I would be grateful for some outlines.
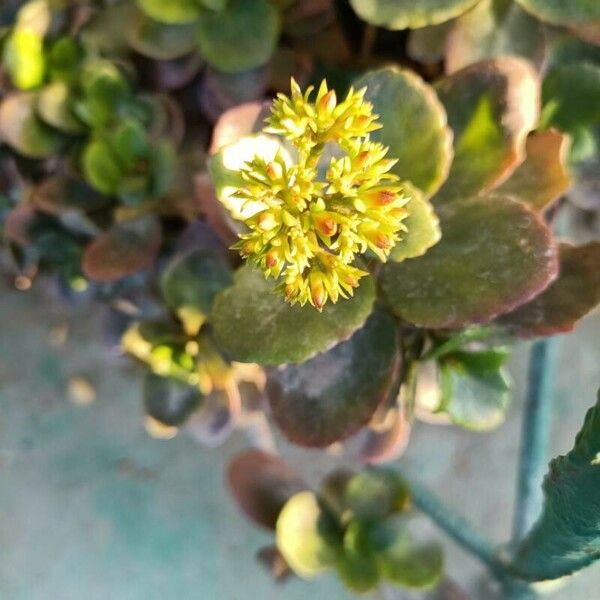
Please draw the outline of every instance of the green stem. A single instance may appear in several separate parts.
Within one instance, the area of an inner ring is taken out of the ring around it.
[[[504,568],[497,554],[495,547],[461,515],[455,512],[446,505],[433,493],[419,483],[406,477],[414,505],[427,515],[450,537],[465,549],[479,558],[496,576],[503,577]]]
[[[528,386],[522,430],[517,493],[516,510],[513,527],[513,543],[516,544],[523,539],[539,515],[541,508],[543,496],[541,485],[547,464],[548,445],[552,407],[552,394],[554,367],[557,351],[557,339],[549,338],[535,343],[531,349],[528,379]]]

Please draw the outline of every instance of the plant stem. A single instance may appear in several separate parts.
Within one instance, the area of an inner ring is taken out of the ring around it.
[[[503,577],[504,568],[493,545],[461,515],[455,512],[446,505],[432,492],[417,482],[406,478],[407,479],[414,505],[429,516],[436,524],[461,546],[479,558],[496,576]]]
[[[553,384],[554,367],[557,351],[557,339],[549,338],[535,343],[531,349],[528,378],[528,387],[522,429],[517,492],[516,510],[513,527],[513,543],[516,544],[523,539],[539,515],[543,497],[541,485],[547,465],[547,453],[552,405],[551,401]]]

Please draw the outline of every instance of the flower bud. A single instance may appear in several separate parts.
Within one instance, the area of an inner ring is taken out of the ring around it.
[[[318,111],[330,115],[331,115],[336,107],[337,101],[336,95],[334,90],[330,90],[321,98],[318,104]]]
[[[321,273],[313,273],[310,277],[310,282],[311,304],[321,313],[327,299],[327,294],[323,280],[323,277]]]
[[[274,180],[281,179],[283,175],[283,170],[281,164],[276,162],[269,162],[266,167],[266,173],[270,180]]]
[[[337,231],[337,225],[333,218],[327,213],[317,213],[313,218],[316,226],[319,232],[326,237],[330,237],[334,235]]]
[[[269,231],[276,227],[279,223],[272,212],[267,210],[260,213],[256,216],[256,220],[257,226],[260,230],[265,231]]]

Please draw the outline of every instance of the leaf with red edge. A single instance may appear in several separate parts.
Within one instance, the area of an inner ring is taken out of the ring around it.
[[[240,139],[242,137],[254,133],[259,133],[265,126],[265,120],[270,113],[270,103],[257,101],[241,104],[224,112],[217,121],[213,130],[211,145],[209,150],[210,154],[214,154],[221,148]]]
[[[542,63],[545,55],[545,37],[543,24],[524,10],[512,0],[481,0],[474,9],[457,18],[447,38],[445,67],[447,73],[451,73],[477,61],[498,56],[520,56],[529,60],[538,68]]]
[[[454,133],[454,158],[448,178],[433,200],[438,203],[465,197],[493,188],[505,180],[524,159],[526,135],[536,126],[539,110],[539,81],[534,69],[524,60],[512,57],[502,57],[473,64],[439,81],[435,88],[448,114],[448,122]]]
[[[287,500],[297,493],[307,488],[301,477],[282,459],[259,450],[248,450],[236,456],[229,464],[227,472],[227,479],[230,491],[236,503],[248,518],[258,524],[268,528],[274,528],[280,512]]]
[[[346,454],[364,463],[371,464],[383,464],[398,459],[407,447],[410,438],[411,426],[402,407],[395,406],[384,411],[383,417],[375,422],[371,421],[370,423],[344,442],[344,450]]]
[[[111,282],[135,273],[149,267],[154,261],[160,248],[162,237],[159,221],[149,216],[116,223],[98,237],[86,248],[83,259],[82,268],[85,275],[92,280],[100,282]]]
[[[438,211],[442,230],[442,240],[423,256],[399,263],[387,263],[382,270],[381,286],[388,305],[395,314],[409,322],[423,327],[442,328],[456,328],[471,324],[486,322],[517,307],[539,294],[551,283],[558,273],[557,251],[551,232],[538,214],[521,202],[498,195],[476,197],[448,204]]]
[[[494,191],[515,196],[537,210],[545,209],[569,189],[571,185],[571,179],[566,167],[567,155],[569,144],[569,137],[555,130],[549,130],[533,133],[528,137],[526,145],[527,158],[514,172],[511,177]]]
[[[368,421],[387,394],[389,386],[398,366],[398,346],[395,322],[383,309],[376,309],[363,327],[348,340],[304,363],[289,366],[271,372],[267,386],[273,418],[288,439],[301,446],[314,447],[325,447],[352,434]]]
[[[39,210],[51,214],[60,214],[70,210],[89,211],[103,207],[110,203],[111,199],[94,190],[81,179],[65,175],[58,175],[47,179],[32,189],[31,201]]]
[[[528,303],[521,306],[516,310],[500,318],[497,322],[520,337],[527,337],[545,336],[572,331],[579,320],[600,303],[600,241],[577,247],[562,243],[560,250],[560,273],[558,278],[541,294]]]

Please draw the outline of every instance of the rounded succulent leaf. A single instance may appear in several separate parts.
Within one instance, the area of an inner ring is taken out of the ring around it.
[[[410,28],[418,28],[447,21],[463,13],[476,4],[478,0],[422,0],[418,2],[411,0],[351,0],[351,4],[360,18],[369,23],[395,30]]]
[[[527,337],[545,336],[572,331],[579,320],[596,307],[600,302],[600,242],[593,242],[579,247],[563,244],[560,248],[560,270],[558,278],[541,294],[512,312],[501,317],[497,322],[520,337]]]
[[[287,501],[278,517],[276,525],[276,535],[277,547],[293,571],[304,578],[312,578],[332,567],[335,563],[336,554],[332,539],[335,527],[331,517],[322,509],[315,494],[310,491],[304,491],[295,495]]]
[[[224,72],[233,73],[249,70],[267,63],[277,44],[281,27],[281,20],[279,11],[275,5],[267,0],[229,0],[224,10],[218,12],[204,11],[197,27],[197,39],[201,54],[210,65]]]
[[[434,203],[440,203],[474,194],[491,189],[506,179],[524,158],[526,135],[536,126],[539,106],[539,88],[538,77],[530,64],[519,58],[503,57],[476,63],[441,80],[436,85],[436,90],[447,111],[449,124],[454,132],[454,158],[448,178],[434,199]]]
[[[398,263],[388,262],[382,269],[381,284],[387,303],[394,313],[409,322],[423,327],[450,328],[486,322],[517,307],[543,291],[558,274],[557,251],[549,229],[540,217],[522,203],[509,198],[498,196],[482,196],[451,203],[438,211],[442,229],[442,240],[421,257]]]
[[[408,231],[403,233],[399,242],[395,245],[390,254],[390,260],[397,262],[421,256],[430,248],[440,241],[441,235],[439,220],[434,211],[432,204],[417,190],[413,189],[410,194],[410,199],[406,206],[409,214],[404,223]]]
[[[366,73],[354,82],[357,88],[368,87],[364,98],[374,105],[374,113],[379,115],[382,128],[373,132],[370,138],[389,146],[388,158],[399,160],[392,170],[402,179],[410,182],[429,196],[437,191],[447,176],[452,158],[452,134],[447,124],[446,112],[432,88],[413,72],[392,67],[388,67]]]
[[[268,383],[268,392],[273,419],[291,441],[302,446],[325,447],[352,434],[368,421],[387,394],[390,383],[397,370],[397,336],[394,320],[381,309],[376,309],[362,328],[355,332],[350,339],[319,355],[306,362],[272,371]]]
[[[160,225],[157,220],[152,217],[142,217],[137,219],[117,223],[97,237],[85,250],[82,268],[87,277],[95,281],[106,282],[114,281],[142,270],[150,266],[158,253],[162,238]]]
[[[169,426],[178,426],[185,422],[190,415],[201,405],[202,397],[197,388],[171,378],[162,377],[153,373],[149,373],[145,376],[143,393],[145,410],[148,414],[159,422]]]
[[[293,469],[282,459],[259,450],[248,450],[238,455],[230,462],[227,472],[227,478],[230,490],[235,501],[248,518],[262,526],[269,528],[274,528],[282,508],[291,497],[302,490],[306,489],[306,485],[297,472]]]
[[[539,68],[544,59],[545,53],[545,37],[543,24],[511,0],[482,0],[474,9],[458,18],[448,36],[446,44],[445,68],[447,73],[452,73],[480,60],[501,56],[518,56],[528,59]]]
[[[364,324],[372,310],[375,298],[375,287],[372,278],[365,278],[350,300],[341,300],[336,304],[327,304],[321,313],[310,306],[289,305],[274,289],[273,280],[266,280],[260,271],[245,265],[234,274],[234,285],[226,289],[216,297],[209,320],[213,327],[217,341],[232,359],[242,362],[254,362],[265,365],[272,365],[304,361],[346,339]]]
[[[20,154],[29,158],[39,159],[48,157],[58,152],[62,145],[62,138],[58,133],[43,122],[37,115],[35,110],[37,101],[36,94],[29,92],[10,94],[0,103],[0,139]]]

